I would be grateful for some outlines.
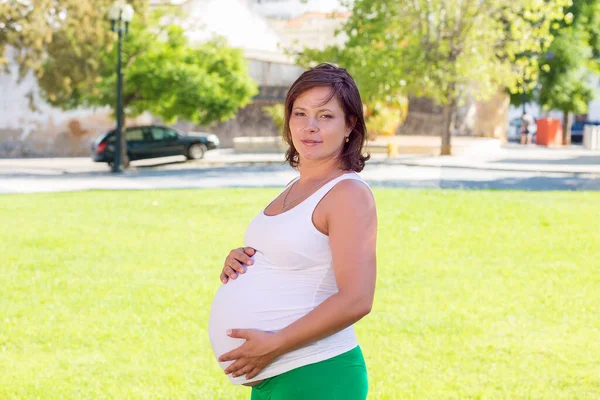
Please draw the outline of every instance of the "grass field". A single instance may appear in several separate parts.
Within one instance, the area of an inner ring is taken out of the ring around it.
[[[379,213],[378,284],[374,309],[356,328],[370,371],[370,399],[600,399],[600,193],[452,191],[422,191],[382,189],[376,191]],[[211,354],[206,331],[209,309],[223,260],[230,248],[241,246],[245,225],[278,191],[269,189],[120,192],[100,192],[0,196],[0,399],[249,399],[249,389],[231,386]]]

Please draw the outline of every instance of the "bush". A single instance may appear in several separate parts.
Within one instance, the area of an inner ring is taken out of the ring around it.
[[[403,121],[406,115],[406,106],[403,101],[397,104],[389,104],[375,103],[374,105],[368,106],[365,115],[368,134],[368,138],[372,140],[379,136],[395,136],[398,127]]]
[[[269,116],[276,127],[279,134],[283,134],[284,122],[284,104],[273,104],[275,105],[267,106],[263,107],[263,111]]]

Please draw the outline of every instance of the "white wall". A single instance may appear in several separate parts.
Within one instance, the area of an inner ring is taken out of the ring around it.
[[[225,37],[231,46],[243,49],[245,56],[248,61],[248,70],[251,77],[261,86],[289,86],[302,73],[302,69],[296,66],[291,58],[285,55],[280,48],[281,39],[277,32],[269,25],[265,18],[253,9],[247,0],[189,0],[183,7],[187,21],[181,24],[186,28],[186,34],[191,41],[200,42],[207,40],[212,34],[217,34]]]
[[[261,86],[290,86],[300,75],[304,70],[296,65],[288,64],[273,63],[260,60],[248,60],[248,63],[250,74],[255,81]]]
[[[250,0],[254,9],[262,15],[270,17],[287,18],[294,18],[306,12],[322,12],[345,11],[349,10],[345,7],[343,7],[340,0],[309,0],[304,3],[299,0],[259,0]]]
[[[109,107],[94,109],[79,109],[66,111],[53,107],[41,99],[38,95],[34,96],[37,109],[33,111],[29,106],[28,93],[32,91],[36,94],[39,89],[35,76],[31,73],[26,76],[22,82],[18,81],[17,67],[13,62],[10,66],[11,74],[0,74],[0,156],[17,156],[88,155],[91,142],[102,133],[114,127],[115,123],[111,116]],[[141,123],[150,121],[149,116],[144,116],[135,121]],[[9,59],[12,55],[9,48],[7,55]]]
[[[190,0],[182,6],[186,17],[186,33],[190,40],[200,42],[206,41],[213,34],[218,34],[225,37],[231,46],[245,49],[272,52],[278,52],[279,36],[267,23],[264,18],[252,10],[246,0]]]
[[[27,94],[32,91],[37,94],[38,89],[37,80],[33,74],[29,73],[22,82],[18,82],[17,65],[11,64],[11,74],[0,74],[0,129],[42,129],[46,126],[60,125],[65,123],[72,118],[81,118],[89,114],[89,110],[62,111],[47,104],[36,95],[35,102],[40,110],[32,111],[29,107]],[[11,59],[10,48],[7,55]],[[97,112],[105,112],[108,110],[104,109]]]

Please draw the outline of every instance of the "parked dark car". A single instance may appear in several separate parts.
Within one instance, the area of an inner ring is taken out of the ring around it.
[[[577,121],[572,124],[571,131],[571,143],[583,143],[583,134],[585,125],[593,125],[597,126],[600,125],[600,121]]]
[[[185,133],[175,129],[158,125],[136,126],[126,128],[125,135],[127,146],[127,153],[129,160],[137,160],[170,156],[182,155],[191,160],[202,159],[206,151],[218,148],[220,143],[218,137],[213,134],[191,132]],[[116,139],[115,130],[111,130],[98,138],[92,145],[92,159],[97,162],[105,162],[111,164],[114,160],[114,156]]]

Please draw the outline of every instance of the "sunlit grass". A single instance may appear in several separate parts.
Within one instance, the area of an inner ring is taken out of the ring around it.
[[[278,192],[274,189],[98,192],[0,196],[0,399],[248,399],[249,389],[231,386],[213,358],[206,331],[208,314],[223,259],[230,249],[241,245],[246,224]],[[600,193],[376,190],[379,220],[378,285],[374,311],[356,328],[370,371],[370,399],[598,399],[600,394]]]

